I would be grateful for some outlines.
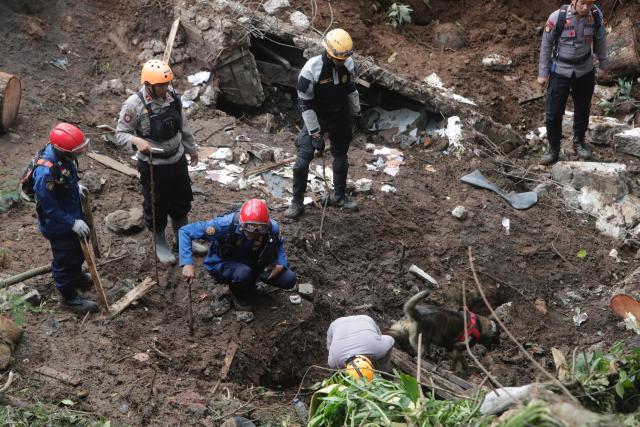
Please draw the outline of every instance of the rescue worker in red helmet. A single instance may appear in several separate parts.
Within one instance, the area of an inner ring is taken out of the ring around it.
[[[251,298],[258,280],[281,289],[292,289],[296,282],[296,274],[290,269],[284,246],[284,238],[279,224],[270,217],[266,203],[260,199],[252,199],[245,202],[239,210],[231,212],[208,221],[196,222],[182,227],[179,232],[180,240],[180,264],[183,268],[183,276],[189,281],[197,277],[192,257],[191,242],[196,239],[202,239],[210,242],[209,251],[204,261],[204,267],[217,282],[229,285],[235,307],[239,310],[251,310]]]
[[[141,88],[124,102],[120,112],[116,133],[117,145],[137,148],[138,167],[144,197],[143,206],[146,229],[153,230],[150,161],[153,163],[155,194],[155,231],[156,255],[161,263],[171,264],[176,262],[176,258],[168,246],[165,235],[167,216],[171,217],[176,247],[178,240],[177,230],[188,222],[188,215],[193,197],[187,162],[185,154],[189,154],[192,166],[198,164],[198,154],[192,133],[187,124],[180,98],[170,85],[174,75],[169,65],[159,60],[150,60],[144,64],[141,74]],[[206,253],[206,247],[194,241],[193,250],[200,255]]]
[[[33,159],[32,180],[40,231],[49,241],[53,257],[52,262],[52,276],[56,287],[61,295],[61,305],[77,313],[98,312],[97,303],[79,296],[78,289],[90,289],[92,285],[91,276],[81,270],[84,259],[78,238],[88,238],[90,230],[84,219],[81,207],[81,197],[86,197],[88,189],[80,184],[77,171],[77,156],[84,153],[87,149],[89,141],[80,129],[70,123],[59,123],[50,133],[49,142]]]

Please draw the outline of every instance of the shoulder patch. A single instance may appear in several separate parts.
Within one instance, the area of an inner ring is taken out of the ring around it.
[[[212,236],[214,235],[216,231],[215,227],[211,226],[206,228],[205,233],[210,236]]]
[[[125,123],[130,123],[132,119],[132,116],[129,112],[125,113],[125,114],[123,119]]]

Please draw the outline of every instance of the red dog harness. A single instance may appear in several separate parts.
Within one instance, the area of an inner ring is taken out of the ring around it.
[[[465,307],[465,311],[469,314],[469,322],[467,328],[467,334],[465,335],[464,329],[456,339],[455,342],[465,342],[468,338],[473,337],[477,341],[479,341],[481,337],[481,333],[478,327],[477,319],[477,315],[466,308]]]

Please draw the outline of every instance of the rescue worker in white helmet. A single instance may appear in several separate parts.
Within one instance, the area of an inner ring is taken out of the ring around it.
[[[356,87],[355,63],[350,57],[353,53],[353,41],[344,29],[335,29],[327,33],[322,43],[325,48],[325,52],[308,60],[300,72],[297,85],[297,90],[304,126],[294,142],[297,150],[297,156],[293,169],[293,197],[291,205],[285,213],[287,218],[296,218],[304,213],[303,199],[306,189],[309,165],[315,154],[323,156],[325,148],[324,138],[328,133],[331,143],[330,150],[333,157],[333,176],[334,192],[327,202],[345,209],[356,210],[358,205],[346,193],[346,185],[348,169],[348,151],[352,136],[352,122],[354,118],[359,129],[363,128],[359,97]]]
[[[117,145],[137,148],[138,167],[144,197],[143,204],[145,224],[148,230],[153,230],[151,175],[150,167],[153,167],[155,208],[155,232],[156,255],[161,263],[172,264],[176,262],[176,257],[168,246],[165,235],[167,215],[171,218],[176,250],[178,245],[178,229],[188,223],[188,215],[193,197],[185,153],[190,155],[191,165],[197,165],[198,155],[194,139],[183,112],[181,100],[169,83],[175,78],[168,64],[159,60],[149,60],[144,64],[141,74],[141,88],[124,102],[120,112],[116,133]],[[201,244],[193,241],[193,251],[198,254],[204,254],[208,249]]]

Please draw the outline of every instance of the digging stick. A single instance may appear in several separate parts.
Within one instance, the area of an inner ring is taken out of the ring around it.
[[[321,220],[319,234],[320,239],[322,239],[322,235],[323,225],[325,217],[326,212],[326,208],[328,204],[330,196],[330,190],[326,180],[326,158],[323,152],[322,155],[322,162],[323,182],[325,189],[325,199],[321,216]]]
[[[96,258],[101,258],[101,253],[98,241],[93,219],[90,199],[88,193],[83,199],[81,196],[81,203],[86,222],[90,229],[90,240],[93,250],[94,254]]]
[[[94,283],[100,304],[102,305],[105,312],[109,313],[109,306],[107,298],[101,283],[89,244],[85,236],[80,239],[80,244],[91,275],[93,283]]]
[[[150,185],[152,214],[152,247],[154,262],[155,260],[154,267],[155,277],[156,283],[160,284],[159,278],[158,267],[158,260],[156,250],[156,243],[155,239],[156,233],[156,213],[155,192],[156,192],[154,176],[153,154],[153,150],[149,150]]]
[[[163,56],[163,62],[169,64],[169,62],[175,38],[180,21],[180,18],[177,18],[173,23],[168,37],[165,49]]]

